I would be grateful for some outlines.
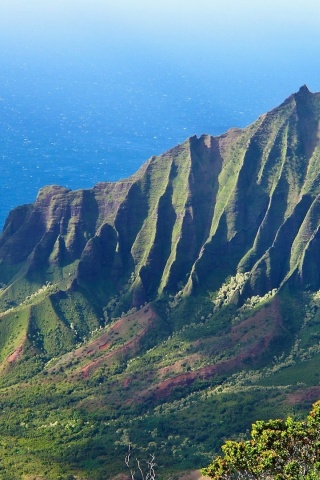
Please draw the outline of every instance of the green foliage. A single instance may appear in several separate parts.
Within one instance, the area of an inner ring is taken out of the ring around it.
[[[305,421],[298,421],[289,416],[285,421],[281,420],[258,421],[252,425],[251,440],[237,442],[228,440],[222,447],[223,456],[218,456],[207,468],[203,469],[203,474],[210,476],[214,480],[253,479],[280,480],[297,480],[301,479],[316,480],[320,475],[320,401],[314,404],[310,414]]]
[[[319,187],[319,152],[318,125],[320,96],[307,93],[290,97],[285,103],[243,130],[231,130],[221,137],[197,136],[146,163],[134,176],[120,182],[100,184],[90,190],[73,192],[56,186],[42,189],[35,203],[11,212],[0,245],[0,478],[62,480],[68,478],[104,480],[124,470],[123,460],[129,441],[142,459],[156,452],[159,478],[167,478],[179,471],[196,468],[210,461],[209,450],[217,451],[222,440],[233,436],[218,467],[222,476],[228,458],[235,457],[243,469],[246,452],[255,455],[251,443],[234,441],[258,418],[264,420],[277,414],[284,419],[292,410],[304,416],[318,391],[320,292],[313,294],[320,287],[318,271]],[[289,421],[262,422],[263,439],[268,431],[289,435]],[[284,467],[287,477],[301,474],[295,458]],[[278,458],[271,453],[261,457],[261,466],[271,468]]]

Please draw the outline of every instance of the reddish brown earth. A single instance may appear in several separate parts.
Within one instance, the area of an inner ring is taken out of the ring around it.
[[[180,476],[178,480],[209,480],[210,478],[211,477],[204,476],[202,475],[200,470],[195,470],[185,473],[181,476]]]
[[[198,350],[188,356],[187,354],[170,365],[163,366],[160,360],[158,368],[145,372],[122,376],[123,395],[127,397],[127,402],[141,402],[147,397],[151,397],[156,400],[169,397],[175,387],[182,387],[190,385],[197,379],[204,380],[209,379],[217,375],[229,374],[238,369],[245,368],[248,363],[255,364],[267,350],[271,340],[283,329],[279,301],[276,297],[272,302],[252,316],[236,325],[231,326],[229,331],[222,336],[217,336],[194,342],[193,346]],[[74,373],[78,377],[88,377],[98,368],[104,365],[109,365],[113,362],[134,357],[140,350],[142,340],[158,317],[150,304],[139,311],[121,318],[112,325],[109,330],[87,345],[76,350],[73,354],[73,358],[79,358],[82,364]],[[71,358],[66,356],[65,363]],[[212,363],[208,365],[211,355]],[[54,368],[60,367],[58,363]],[[209,350],[210,356],[206,355]]]
[[[81,371],[83,377],[87,377],[96,369],[103,364],[107,364],[109,360],[114,360],[126,354],[134,354],[138,352],[140,348],[140,342],[141,340],[148,330],[148,328],[144,328],[140,334],[135,336],[134,338],[118,348],[92,361],[84,367],[83,367]]]
[[[181,387],[192,384],[197,379],[203,380],[226,373],[230,373],[242,366],[244,367],[247,361],[253,362],[259,359],[264,352],[268,349],[270,342],[282,327],[282,323],[280,311],[280,302],[276,297],[269,305],[262,309],[253,316],[234,326],[230,330],[223,338],[223,342],[228,345],[226,352],[227,356],[230,352],[232,356],[225,360],[218,361],[217,363],[205,366],[196,370],[183,372],[152,385],[135,396],[131,401],[142,401],[147,397],[151,396],[157,399],[168,397],[172,392],[175,387]],[[159,381],[167,373],[175,373],[181,369],[181,364],[189,359],[187,356],[186,359],[180,360],[171,366],[159,368],[156,375]],[[217,341],[216,337],[211,341]]]
[[[286,396],[286,403],[288,403],[292,405],[296,404],[307,403],[313,403],[319,400],[320,398],[320,386],[316,386],[312,387],[306,388],[305,389],[297,391],[298,392],[291,393]]]
[[[26,338],[24,337],[17,349],[11,354],[7,357],[6,362],[12,364],[14,363],[22,357],[24,344]]]
[[[128,340],[124,344],[108,353],[94,360],[81,369],[82,377],[87,377],[96,369],[103,364],[107,363],[111,360],[117,359],[124,356],[131,356],[139,351],[141,339],[143,338],[148,331],[151,324],[156,319],[156,315],[150,304],[141,310],[131,315],[123,317],[112,326],[108,334],[104,335],[89,345],[90,353],[97,351],[105,350],[111,347],[113,342],[110,338],[113,334],[117,333],[119,338],[123,337],[127,334],[131,324],[135,321],[141,332],[135,334],[133,338]]]
[[[163,378],[171,374],[178,373],[184,370],[186,362],[189,366],[195,365],[194,364],[199,361],[204,357],[197,353],[194,354],[190,355],[186,358],[184,358],[175,362],[171,365],[163,367],[158,370],[157,371],[157,375],[159,378]]]
[[[193,471],[185,472],[181,473],[181,475],[177,477],[174,477],[178,480],[209,480],[210,478],[211,477],[204,476],[202,475],[200,470],[191,470]],[[131,480],[130,476],[123,473],[121,473],[111,479],[112,480]]]
[[[271,303],[257,312],[256,314],[243,321],[237,325],[231,328],[231,338],[233,342],[240,342],[244,344],[258,338],[262,339],[267,347],[272,337],[281,329],[282,321],[280,310],[280,302],[278,297],[275,297]]]
[[[141,341],[150,328],[156,320],[157,316],[151,305],[147,305],[140,310],[132,314],[122,317],[113,324],[107,331],[85,346],[79,348],[74,351],[63,356],[60,361],[47,371],[53,372],[67,364],[74,359],[78,359],[86,364],[79,368],[73,373],[77,376],[87,377],[100,366],[104,364],[109,364],[114,360],[125,357],[128,358],[139,351]],[[98,357],[91,360],[94,356]]]

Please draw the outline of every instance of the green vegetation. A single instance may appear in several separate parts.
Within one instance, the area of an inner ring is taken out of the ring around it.
[[[209,476],[214,480],[242,479],[273,480],[317,480],[320,475],[320,402],[317,402],[305,421],[296,421],[290,416],[285,421],[277,420],[259,421],[253,424],[251,432],[251,440],[237,442],[228,440],[222,447],[223,455],[216,458],[207,468],[203,469],[203,474]]]
[[[262,298],[260,308],[255,300],[252,310],[236,320],[237,310],[234,305],[224,306],[217,311],[214,303],[195,297],[180,299],[177,305],[172,304],[164,322],[167,301],[160,302],[153,307],[149,305],[122,318],[112,320],[107,326],[92,332],[87,340],[71,352],[47,361],[43,355],[33,355],[33,346],[26,349],[20,361],[10,367],[9,374],[2,376],[0,423],[1,432],[0,453],[0,478],[24,479],[33,474],[51,480],[66,479],[70,474],[81,479],[101,480],[125,471],[124,460],[129,442],[134,449],[136,456],[143,461],[156,453],[157,477],[163,478],[208,464],[213,452],[218,452],[222,439],[241,437],[257,418],[266,419],[278,415],[285,417],[290,413],[300,418],[310,407],[308,396],[317,395],[312,389],[318,382],[316,366],[319,354],[316,350],[317,338],[306,334],[307,329],[314,333],[318,318],[315,307],[319,295],[311,295],[303,300],[308,304],[305,326],[292,332],[291,345],[275,359],[272,350],[266,350],[262,368],[251,361],[234,364],[233,359],[242,355],[251,341],[247,334],[251,331],[250,315],[257,321],[256,315],[269,312],[274,300],[268,299],[269,303]],[[261,316],[260,328],[267,336],[270,326]],[[308,337],[308,355],[298,347]],[[206,376],[205,369],[216,365],[217,370]],[[183,383],[173,383],[180,375],[187,375]],[[238,336],[247,338],[242,347],[238,345]],[[88,376],[81,374],[94,361]],[[160,317],[153,323],[155,306]],[[105,351],[98,348],[102,345],[109,345]],[[129,343],[140,337],[140,343]],[[289,302],[287,292],[283,297]]]
[[[129,443],[142,461],[155,453],[159,480],[205,465],[224,440],[231,437],[238,442],[257,418],[264,420],[277,416],[301,419],[320,396],[318,366],[320,355],[319,195],[318,138],[320,96],[303,89],[244,130],[232,130],[219,137],[193,137],[159,157],[153,157],[133,176],[121,182],[99,184],[91,190],[73,192],[59,187],[42,188],[35,203],[12,211],[0,240],[0,479],[33,480],[40,477],[46,480],[106,480],[125,470],[124,460]]]

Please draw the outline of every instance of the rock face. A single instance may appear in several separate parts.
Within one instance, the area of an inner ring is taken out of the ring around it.
[[[20,274],[32,276],[35,281],[52,267],[62,269],[75,262],[79,262],[75,278],[84,284],[98,281],[102,275],[111,279],[115,287],[134,272],[136,279],[131,289],[139,288],[149,300],[165,291],[176,292],[186,285],[200,287],[204,284],[215,289],[219,281],[238,270],[251,272],[249,282],[252,292],[262,293],[280,285],[288,276],[295,277],[295,281],[317,288],[320,280],[311,265],[316,263],[319,220],[319,141],[318,134],[320,95],[311,93],[304,85],[297,93],[291,96],[279,107],[259,119],[245,130],[232,130],[219,137],[194,137],[160,156],[151,158],[135,176],[117,183],[102,183],[90,190],[70,191],[60,187],[46,187],[41,190],[34,204],[17,208],[8,216],[0,242],[1,271],[20,268]],[[3,280],[8,283],[13,279],[9,276]]]
[[[295,403],[311,402],[319,397],[320,323],[320,148],[319,143],[320,93],[311,94],[305,86],[245,129],[232,129],[220,136],[192,137],[160,156],[149,159],[133,177],[114,183],[100,183],[90,190],[71,191],[55,185],[42,188],[34,204],[21,206],[10,212],[0,239],[0,377],[2,442],[0,452],[10,478],[20,478],[21,472],[31,472],[38,478],[72,478],[104,478],[122,471],[128,444],[139,446],[138,452],[157,453],[157,463],[165,466],[161,479],[173,476],[172,464],[182,471],[210,462],[203,454],[220,447],[221,440],[245,431],[253,419],[282,416]],[[58,470],[47,470],[53,463]]]
[[[319,258],[320,254],[320,158],[319,139],[320,93],[312,93],[304,86],[282,104],[243,130],[233,129],[217,138],[207,135],[191,138],[158,157],[152,157],[133,177],[114,183],[101,183],[90,190],[71,191],[57,186],[43,187],[34,204],[20,207],[10,212],[0,239],[0,274],[2,310],[22,304],[27,296],[36,295],[42,285],[50,286],[50,311],[65,325],[70,323],[67,310],[60,305],[69,303],[69,307],[79,295],[92,312],[93,324],[97,324],[112,311],[124,311],[167,294],[188,295],[206,291],[216,292],[230,275],[247,272],[246,280],[237,298],[239,305],[247,298],[257,294],[262,295],[289,282],[299,288],[317,290],[320,286]]]

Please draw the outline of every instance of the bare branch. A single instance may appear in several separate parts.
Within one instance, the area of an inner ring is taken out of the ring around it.
[[[136,460],[138,467],[139,470],[142,478],[142,480],[145,480],[143,471],[140,465],[140,461],[136,458]]]
[[[146,462],[148,469],[147,473],[145,474],[141,465],[140,461],[137,457],[136,459],[137,467],[140,473],[141,479],[142,480],[155,480],[156,476],[154,468],[156,464],[155,461],[155,456],[154,454],[150,455],[150,460]],[[128,448],[128,452],[125,456],[125,464],[130,472],[131,480],[136,480],[135,475],[136,471],[132,469],[131,464],[130,466],[131,456],[131,445],[129,444]]]
[[[131,469],[130,463],[131,453],[131,445],[129,444],[128,448],[128,452],[126,456],[125,457],[125,463],[130,472],[131,480],[135,480],[135,471]]]

